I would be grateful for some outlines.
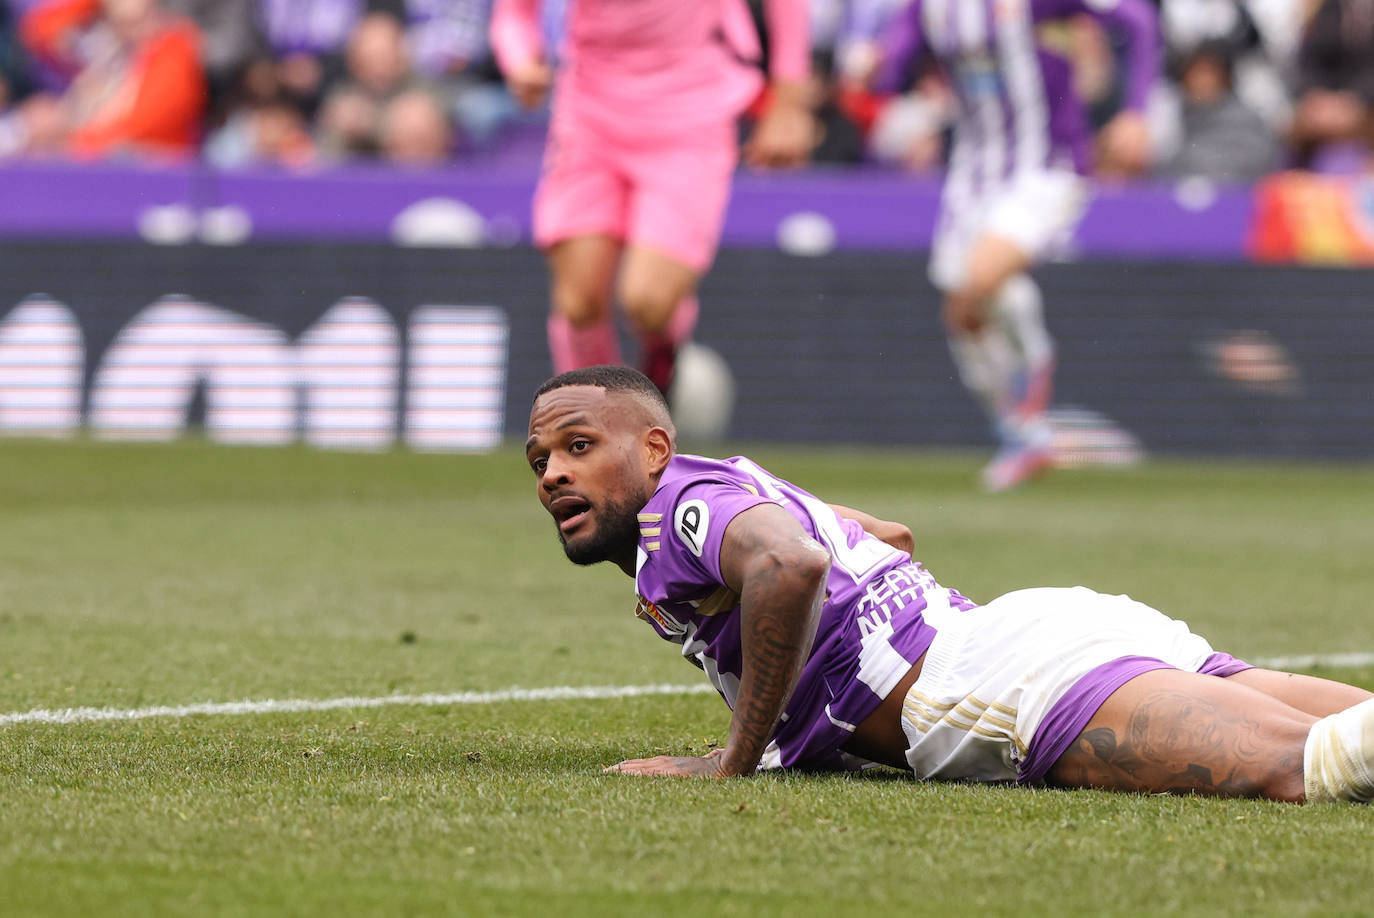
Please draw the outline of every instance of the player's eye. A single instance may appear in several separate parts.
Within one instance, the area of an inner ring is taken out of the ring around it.
[[[547,465],[547,459],[542,457],[533,460],[529,463],[532,469],[537,475],[542,475]]]
[[[576,439],[570,445],[570,451],[575,452],[585,451],[591,444],[589,440],[581,439]]]

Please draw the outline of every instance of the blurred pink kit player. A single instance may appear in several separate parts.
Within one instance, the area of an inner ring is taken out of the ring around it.
[[[542,175],[534,200],[534,241],[548,253],[552,276],[549,340],[555,372],[622,361],[609,302],[616,295],[640,339],[642,369],[666,392],[678,349],[691,335],[697,319],[696,285],[713,260],[739,155],[737,119],[763,89],[758,35],[743,0],[570,0]],[[765,0],[770,52],[771,105],[743,153],[748,164],[765,167],[801,163],[813,142],[812,122],[802,94],[809,69],[809,25],[806,0]],[[489,37],[511,91],[526,106],[538,105],[553,81],[539,23],[540,0],[496,0]]]

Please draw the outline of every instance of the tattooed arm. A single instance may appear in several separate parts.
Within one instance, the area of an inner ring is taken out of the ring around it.
[[[630,773],[722,777],[753,774],[796,685],[812,645],[820,617],[830,560],[828,552],[808,536],[789,512],[775,504],[761,504],[739,513],[725,530],[721,551],[721,568],[726,585],[740,594],[743,664],[739,690],[733,712],[727,745],[706,757],[659,757],[624,762],[607,770]]]

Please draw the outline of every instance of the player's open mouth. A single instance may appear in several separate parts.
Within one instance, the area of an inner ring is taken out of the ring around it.
[[[551,501],[548,509],[554,517],[561,533],[568,533],[575,529],[588,517],[591,508],[589,502],[579,496],[564,496]]]

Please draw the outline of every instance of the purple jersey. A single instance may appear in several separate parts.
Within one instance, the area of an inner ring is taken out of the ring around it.
[[[1125,40],[1124,75],[1124,106],[1142,111],[1160,68],[1161,53],[1156,14],[1146,0],[914,0],[895,20],[885,42],[885,61],[879,84],[895,90],[914,59],[927,54],[940,62],[959,103],[950,166],[951,175],[966,170],[971,187],[989,188],[1026,169],[1069,168],[1085,174],[1090,167],[1090,130],[1084,108],[1074,89],[1071,64],[1063,52],[1052,50],[1044,27],[1080,14],[1090,14]]]
[[[936,632],[922,617],[928,607],[967,609],[975,605],[957,593],[939,586],[932,576],[906,554],[867,534],[859,523],[842,518],[816,496],[773,476],[745,457],[720,460],[678,454],[665,470],[655,494],[639,513],[641,532],[637,561],[638,614],[664,638],[681,645],[683,656],[704,670],[729,706],[735,705],[742,668],[739,595],[724,584],[719,559],[724,531],[738,513],[762,503],[776,503],[790,512],[810,536],[829,550],[831,562],[824,605],[813,645],[793,695],[763,757],[761,767],[837,767],[843,764],[839,750],[859,723],[874,711],[929,646]]]

